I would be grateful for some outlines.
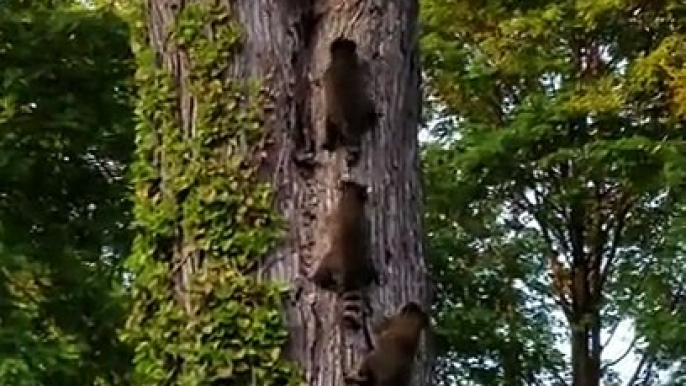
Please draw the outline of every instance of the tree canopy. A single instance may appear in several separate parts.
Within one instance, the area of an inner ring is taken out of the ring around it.
[[[133,141],[131,98],[129,84],[133,69],[126,24],[113,14],[91,11],[63,2],[5,1],[0,10],[0,60],[2,67],[0,75],[0,297],[0,379],[7,385],[77,384],[88,385],[121,380],[130,367],[130,350],[119,342],[118,331],[125,315],[121,296],[122,278],[120,260],[128,251],[128,185],[123,170],[130,161]]]
[[[438,274],[460,279],[443,294],[451,304],[446,312],[447,334],[460,337],[447,348],[449,364],[481,379],[480,384],[492,384],[499,376],[502,382],[530,383],[552,371],[556,384],[571,379],[578,385],[617,383],[610,358],[601,354],[606,345],[604,336],[623,320],[635,323],[638,344],[632,349],[647,358],[635,376],[647,385],[655,381],[655,369],[680,363],[680,299],[686,273],[681,262],[685,123],[683,114],[684,24],[685,6],[679,1],[469,1],[427,0],[423,2],[424,38],[424,69],[437,116],[443,118],[431,131],[433,138],[425,150],[430,253]],[[533,370],[521,365],[512,372],[507,355],[499,355],[482,365],[484,342],[493,340]],[[472,321],[474,329],[456,329],[451,314]],[[559,340],[569,340],[571,356],[561,363]],[[564,329],[556,329],[552,315],[561,312]],[[512,311],[502,312],[502,302],[513,299]],[[520,326],[518,333],[502,326]],[[483,329],[490,313],[491,328]]]

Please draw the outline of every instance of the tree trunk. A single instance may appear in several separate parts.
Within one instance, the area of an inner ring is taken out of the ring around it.
[[[262,54],[261,61],[271,64],[261,69],[266,73],[275,72],[269,87],[278,99],[270,129],[274,133],[275,145],[271,157],[281,210],[290,222],[290,238],[269,270],[270,277],[299,282],[301,293],[288,313],[291,335],[290,353],[305,371],[307,384],[325,386],[343,384],[343,376],[359,364],[368,347],[365,335],[340,328],[336,296],[319,289],[307,279],[326,249],[324,233],[325,217],[334,202],[336,184],[346,174],[371,188],[367,207],[371,231],[372,255],[380,272],[382,285],[369,290],[374,321],[383,314],[391,314],[410,299],[429,306],[427,279],[422,258],[420,221],[421,205],[418,166],[417,132],[420,107],[416,17],[417,1],[382,1],[358,2],[318,1],[317,10],[305,2],[263,1],[243,1],[242,9],[243,23],[250,28],[249,44]],[[365,137],[360,163],[349,171],[343,156],[340,152],[334,156],[319,150],[323,139],[324,117],[323,89],[320,80],[329,60],[328,47],[337,36],[345,36],[357,42],[360,56],[368,63],[371,75],[369,86],[377,108],[383,115],[377,128]],[[293,162],[293,155],[310,152],[315,150],[317,166],[310,170]],[[430,375],[426,365],[415,365],[415,384],[425,384]],[[251,68],[260,68],[257,56]]]
[[[591,289],[590,276],[599,277],[599,273],[596,268],[593,275],[589,274],[587,257],[583,253],[579,253],[575,260],[572,278],[574,284],[571,317],[568,321],[571,328],[571,346],[573,384],[575,386],[598,386],[600,382],[600,358],[603,351],[599,341],[600,337],[600,316],[598,311],[599,307],[595,298],[591,296],[590,287]]]
[[[416,301],[428,308],[430,299],[421,243],[421,204],[417,134],[421,103],[419,81],[417,14],[417,0],[377,0],[364,2],[324,0],[220,0],[234,11],[243,30],[243,48],[234,64],[234,75],[260,78],[272,102],[267,112],[265,127],[269,134],[268,145],[263,154],[264,176],[270,180],[277,195],[277,208],[287,218],[288,230],[284,243],[269,258],[260,271],[267,277],[293,284],[293,295],[286,311],[290,331],[288,353],[304,371],[307,385],[343,385],[343,376],[359,364],[368,347],[366,334],[340,328],[336,296],[315,286],[308,278],[326,248],[323,230],[326,214],[334,201],[338,181],[347,175],[370,188],[367,211],[371,226],[372,256],[380,272],[381,285],[370,287],[368,292],[373,313],[367,324],[395,311],[407,301]],[[330,153],[320,150],[324,131],[324,103],[321,76],[329,61],[329,44],[341,35],[357,42],[359,55],[368,65],[370,76],[368,86],[381,117],[377,126],[364,137],[360,162],[351,168],[346,167],[344,152]],[[177,81],[183,127],[189,130],[193,125],[192,98],[179,81],[190,74],[182,54],[163,50],[166,30],[178,9],[194,1],[150,0],[151,43]],[[422,360],[415,364],[415,385],[426,384],[431,376],[425,344],[420,351]],[[177,293],[183,293],[185,279],[199,263],[197,258],[176,258],[181,264]],[[312,157],[311,162],[302,162],[303,155]]]

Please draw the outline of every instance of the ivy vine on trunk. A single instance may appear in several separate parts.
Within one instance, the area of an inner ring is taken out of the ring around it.
[[[261,107],[265,105],[256,82],[233,77],[229,74],[232,55],[241,48],[241,33],[228,8],[209,2],[188,3],[181,7],[173,1],[153,1],[134,15],[137,27],[135,42],[139,68],[136,78],[139,89],[137,140],[137,160],[132,169],[135,186],[135,224],[137,234],[129,264],[135,276],[133,287],[134,304],[124,337],[137,346],[134,384],[180,384],[184,385],[227,384],[296,384],[294,367],[282,359],[282,349],[287,335],[280,309],[284,287],[260,281],[251,273],[272,248],[279,236],[282,223],[273,208],[273,196],[268,185],[257,178],[258,165],[253,157],[263,143]]]

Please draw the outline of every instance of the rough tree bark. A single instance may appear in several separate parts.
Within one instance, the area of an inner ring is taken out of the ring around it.
[[[294,284],[292,302],[286,312],[290,330],[289,354],[301,365],[309,386],[343,385],[343,375],[358,365],[368,348],[365,334],[339,329],[336,296],[319,289],[307,279],[326,247],[322,228],[325,216],[334,201],[338,180],[345,175],[371,187],[368,205],[373,258],[381,273],[381,286],[371,286],[369,293],[373,313],[367,324],[411,301],[429,306],[428,282],[421,245],[421,209],[417,133],[420,109],[417,14],[417,0],[371,0],[367,1],[337,0],[219,0],[235,11],[244,32],[244,48],[235,61],[235,75],[261,78],[273,102],[266,121],[271,143],[265,154],[265,167],[277,193],[277,205],[288,221],[288,234],[284,243],[262,268],[266,276]],[[361,161],[349,171],[343,151],[333,155],[320,150],[324,129],[324,103],[321,76],[329,60],[329,44],[340,35],[356,40],[362,59],[368,64],[370,92],[382,117],[372,133],[364,137]],[[192,0],[152,0],[150,10],[151,42],[178,80],[188,75],[182,53],[163,51],[165,26],[170,24],[175,14]],[[427,384],[430,374],[427,350],[423,348],[415,368],[415,384]],[[181,116],[184,128],[192,127],[192,98],[181,88]],[[315,166],[296,163],[294,155],[314,154]],[[186,258],[182,272],[190,273],[195,263]]]

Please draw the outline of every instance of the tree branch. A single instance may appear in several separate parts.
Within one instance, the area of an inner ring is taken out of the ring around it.
[[[611,330],[610,335],[606,341],[603,345],[603,348],[607,347],[607,346],[612,340],[613,339],[619,325],[620,325],[621,321],[616,323],[615,324]]]
[[[517,199],[513,204],[517,206],[519,209],[529,213],[533,216],[541,230],[546,241],[551,248],[556,249],[552,234],[556,238],[557,238],[559,246],[565,255],[569,255],[569,248],[563,235],[555,231],[549,222],[544,220],[537,212],[535,209],[537,206],[541,206],[544,200],[541,192],[534,187],[527,187],[533,193],[536,198],[536,202],[532,202],[524,193],[519,193]],[[553,208],[553,210],[559,212],[564,220],[564,214],[560,208]]]
[[[567,384],[566,380],[559,374],[557,372],[553,372],[552,374],[560,384],[566,386]]]
[[[652,356],[647,352],[646,351],[641,359],[632,376],[627,384],[627,386],[631,386],[635,385],[638,378],[643,369],[643,367],[647,364],[650,359],[648,358]]]
[[[547,224],[533,209],[537,204],[533,202],[524,195],[526,194],[520,193],[517,199],[513,204],[520,209],[529,213],[533,216],[538,224],[545,242],[547,244],[549,251],[550,259],[557,258],[557,252],[551,231]],[[569,318],[571,314],[571,306],[560,297],[555,296],[554,292],[546,289],[545,293],[560,307],[567,318]],[[535,193],[536,197],[540,197],[540,193],[536,189],[530,188]],[[560,242],[562,249],[566,247]]]
[[[607,364],[603,365],[601,369],[601,373],[603,373],[609,368],[614,366],[618,363],[622,361],[635,347],[636,341],[637,343],[638,337],[636,333],[632,341],[629,346],[622,355],[621,355],[614,360],[607,363]]]
[[[637,200],[637,198],[626,198],[627,201],[615,217],[616,219],[615,230],[611,244],[608,253],[608,257],[605,266],[601,270],[597,292],[601,292],[601,290],[604,286],[615,262],[617,257],[617,252],[625,225],[626,216]],[[612,222],[613,221],[608,221],[608,229]]]
[[[562,310],[569,322],[570,319],[571,321],[572,310],[571,305],[562,299],[557,297],[552,291],[548,290],[547,289],[546,293]]]
[[[651,361],[648,363],[648,367],[646,371],[646,375],[643,379],[642,383],[640,383],[644,386],[647,386],[650,378],[650,374],[652,373],[655,361]]]

